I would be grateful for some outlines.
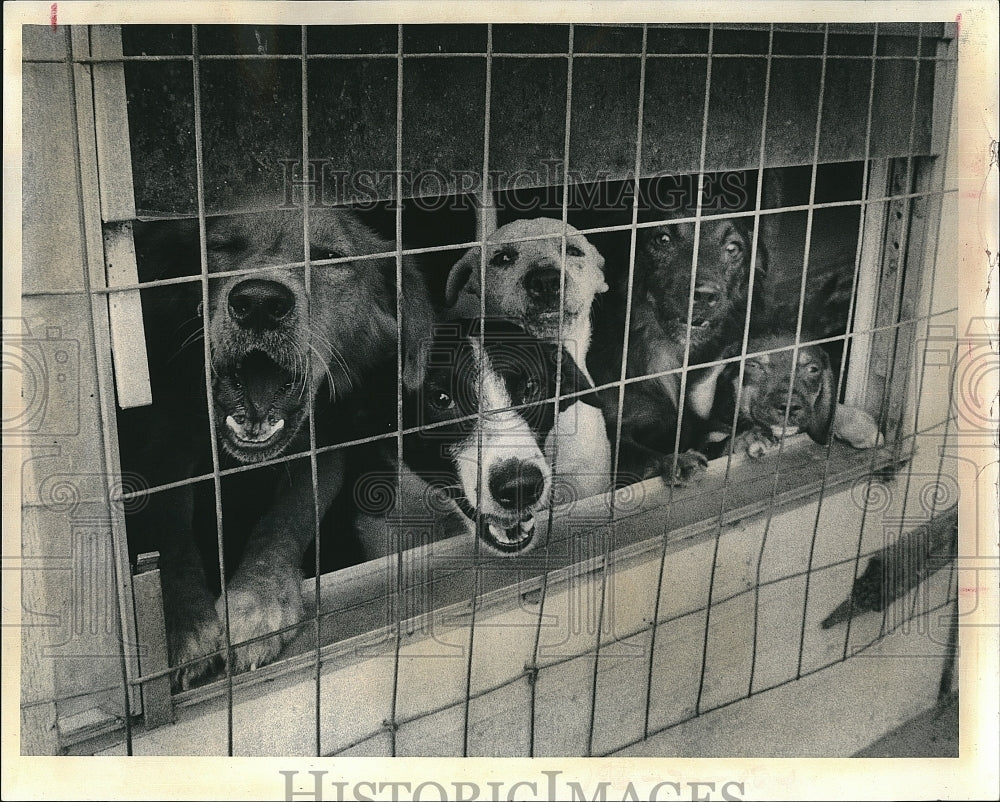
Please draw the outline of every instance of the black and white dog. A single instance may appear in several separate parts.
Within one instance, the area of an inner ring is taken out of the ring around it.
[[[552,343],[534,337],[515,324],[489,318],[481,324],[479,320],[458,320],[437,324],[434,337],[426,346],[427,373],[419,390],[408,392],[404,401],[404,427],[427,427],[404,438],[403,452],[406,465],[433,486],[445,490],[469,519],[477,522],[477,533],[488,549],[505,554],[522,552],[532,547],[538,512],[558,500],[558,476],[553,477],[545,442],[554,424],[557,366],[561,369],[560,397],[593,387],[567,351]],[[596,392],[559,401],[560,415],[577,403],[597,407]]]

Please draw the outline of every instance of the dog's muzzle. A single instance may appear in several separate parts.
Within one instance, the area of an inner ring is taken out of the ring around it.
[[[510,459],[490,468],[487,484],[489,493],[495,505],[503,511],[503,517],[479,515],[479,535],[495,549],[509,553],[520,551],[527,547],[533,538],[536,530],[535,509],[546,490],[544,475],[538,466],[522,460]]]
[[[811,420],[812,408],[799,393],[793,392],[786,409],[787,391],[783,389],[769,395],[759,414],[760,422],[770,425],[775,436],[791,435],[808,426]],[[783,427],[787,410],[787,426]]]
[[[548,263],[544,263],[528,270],[523,277],[523,284],[527,295],[534,305],[546,311],[558,311],[560,305],[561,273],[559,268]]]

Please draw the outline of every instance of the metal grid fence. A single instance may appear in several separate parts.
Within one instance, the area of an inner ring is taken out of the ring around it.
[[[939,309],[933,290],[937,283],[937,263],[914,266],[923,274],[918,281],[930,289],[925,310],[909,302],[904,312],[904,282],[912,279],[900,265],[889,286],[878,287],[876,305],[889,305],[888,313],[873,324],[859,327],[856,305],[860,283],[870,279],[871,266],[865,264],[863,249],[870,236],[881,237],[883,232],[865,230],[873,218],[870,209],[891,209],[903,223],[896,245],[905,258],[915,204],[922,204],[922,223],[929,230],[921,233],[932,243],[925,253],[936,254],[943,197],[954,191],[942,166],[948,160],[948,135],[935,144],[936,167],[914,153],[921,97],[918,88],[923,63],[933,64],[939,73],[936,79],[943,85],[944,97],[935,97],[935,116],[946,122],[950,119],[950,96],[952,89],[946,76],[954,74],[954,58],[946,47],[926,54],[923,27],[918,24],[915,37],[917,45],[912,56],[887,55],[882,52],[883,37],[877,24],[871,34],[869,54],[829,54],[830,39],[844,33],[822,25],[820,53],[810,54],[776,52],[776,40],[789,41],[800,35],[772,24],[765,29],[767,43],[765,52],[715,52],[712,47],[720,27],[707,25],[707,47],[702,54],[707,70],[702,108],[697,200],[693,216],[682,219],[669,217],[671,223],[692,222],[697,240],[704,220],[712,213],[703,209],[704,183],[711,166],[707,155],[710,138],[710,115],[713,81],[713,65],[727,59],[750,58],[763,60],[765,70],[763,110],[756,169],[756,193],[752,209],[728,213],[726,217],[749,219],[753,224],[749,296],[753,297],[754,270],[762,221],[771,215],[804,212],[806,216],[805,238],[793,353],[808,345],[842,342],[836,397],[841,398],[849,375],[865,375],[867,366],[857,364],[867,351],[850,348],[857,339],[870,344],[875,337],[906,338],[922,331],[926,335],[936,323],[954,312],[952,308]],[[493,66],[498,59],[562,59],[566,65],[565,107],[562,158],[561,219],[564,226],[569,224],[571,185],[571,144],[574,137],[583,135],[573,127],[574,66],[580,58],[590,59],[636,57],[639,64],[638,93],[639,101],[632,169],[636,186],[643,172],[644,124],[645,99],[650,89],[646,67],[655,60],[692,55],[650,52],[650,38],[670,26],[641,25],[632,32],[641,42],[636,52],[576,52],[575,26],[569,25],[566,51],[531,53],[497,53],[494,49],[494,25],[485,26],[485,49],[458,53],[413,53],[404,51],[405,31],[401,24],[396,30],[396,52],[338,54],[309,52],[309,25],[300,29],[300,52],[267,54],[203,54],[200,45],[202,30],[196,25],[191,28],[190,53],[177,55],[115,55],[107,57],[81,53],[79,40],[70,44],[72,64],[84,69],[103,64],[126,65],[141,62],[170,62],[190,65],[194,103],[194,130],[200,274],[176,278],[108,284],[94,284],[87,289],[92,302],[99,311],[106,300],[131,292],[176,284],[200,283],[203,307],[208,310],[210,280],[253,274],[254,269],[209,274],[206,222],[210,212],[205,201],[206,157],[203,129],[202,66],[211,61],[253,60],[298,62],[301,70],[301,149],[303,166],[310,164],[310,65],[326,60],[383,60],[396,62],[395,126],[395,197],[403,199],[405,104],[407,84],[407,66],[411,59],[467,57],[482,60],[485,70],[485,82],[481,187],[488,202],[496,188],[491,185],[491,118]],[[772,64],[785,59],[813,59],[819,62],[820,74],[807,203],[767,208],[764,202],[765,171],[774,165],[767,163],[766,150],[771,94]],[[856,200],[817,202],[817,176],[821,162],[821,133],[826,122],[823,116],[827,66],[834,59],[870,63],[869,83],[859,95],[866,105],[861,196]],[[815,218],[817,211],[844,207],[859,208],[861,221],[853,263],[848,321],[853,321],[844,334],[812,340],[803,339],[805,305]],[[721,706],[704,702],[704,687],[710,652],[709,644],[712,616],[719,605],[732,597],[717,598],[715,584],[717,564],[726,526],[727,498],[732,486],[733,454],[731,449],[726,459],[718,502],[705,503],[703,516],[712,532],[712,557],[707,601],[699,611],[703,616],[703,645],[696,698],[691,713],[665,726],[651,723],[650,708],[657,691],[656,653],[658,636],[673,622],[672,616],[661,617],[662,597],[670,591],[662,586],[674,541],[665,534],[658,538],[658,570],[651,618],[648,628],[649,646],[645,653],[644,709],[641,740]],[[477,617],[478,603],[486,587],[481,583],[481,557],[477,540],[470,587],[468,637],[465,645],[467,664],[463,707],[462,755],[470,754],[470,709],[474,701],[512,685],[528,682],[527,754],[536,755],[536,693],[539,677],[545,670],[576,658],[567,658],[543,663],[539,654],[550,575],[547,544],[540,546],[541,562],[538,609],[531,660],[523,674],[485,689],[473,687],[473,657],[478,647]],[[876,72],[881,62],[907,60],[914,63],[912,101],[908,110],[909,146],[907,155],[893,163],[898,179],[887,193],[872,179],[873,117],[876,89]],[[619,472],[621,430],[626,388],[631,384],[672,375],[680,376],[680,421],[685,417],[684,398],[691,364],[689,347],[685,348],[682,367],[640,376],[627,376],[627,359],[638,232],[663,223],[664,219],[640,220],[640,191],[633,191],[629,223],[582,228],[583,235],[627,233],[629,242],[625,325],[620,378],[597,388],[617,392],[617,426],[613,443],[613,476]],[[610,508],[600,553],[594,555],[600,573],[597,620],[593,642],[586,653],[592,660],[585,755],[600,754],[594,734],[600,735],[599,670],[604,649],[637,633],[619,634],[609,643],[605,622],[609,589],[615,570],[616,556],[621,544],[617,538],[619,493],[610,493],[608,500]],[[309,203],[302,203],[303,221],[304,262],[286,266],[304,269],[307,295],[316,271],[344,262],[391,257],[395,260],[397,288],[402,288],[404,258],[480,247],[480,282],[486,286],[487,238],[492,229],[486,217],[477,240],[413,248],[404,247],[403,203],[395,204],[395,249],[388,253],[314,261],[309,258],[310,216]],[[347,753],[372,739],[387,737],[389,754],[397,755],[396,735],[403,727],[441,710],[428,710],[412,715],[400,714],[397,701],[405,689],[400,687],[400,661],[406,624],[402,604],[396,604],[390,631],[393,635],[393,665],[389,714],[380,730],[337,747],[334,753]],[[208,415],[212,448],[212,471],[161,486],[123,493],[121,503],[138,500],[145,496],[206,481],[214,484],[219,573],[222,579],[222,599],[226,599],[226,568],[223,543],[222,477],[256,468],[260,465],[223,468],[220,462],[213,414]],[[753,585],[745,591],[753,596],[754,614],[751,641],[751,665],[745,697],[762,692],[754,683],[758,644],[758,612],[762,593],[772,581],[762,577],[766,545],[774,514],[781,511],[780,467],[786,446],[780,444],[770,488],[764,492],[766,513]],[[349,711],[331,710],[320,689],[324,666],[329,660],[325,655],[321,629],[321,582],[316,580],[314,587],[315,616],[306,624],[314,629],[313,666],[315,753],[325,754],[323,730],[328,717],[340,717]],[[314,500],[319,498],[317,458],[329,451],[380,440],[395,441],[396,458],[402,464],[404,436],[426,429],[422,426],[405,429],[403,419],[403,386],[398,380],[396,431],[328,446],[318,446],[313,410],[309,408],[309,461]],[[899,464],[906,459],[918,434],[944,425],[946,438],[951,419],[923,421],[919,404],[912,412],[912,426],[904,431],[902,419],[896,432],[886,432],[889,441],[890,463]],[[893,360],[875,409],[886,410],[890,391],[896,392],[901,382],[903,397],[924,395],[924,372],[912,369],[907,360]],[[814,554],[830,473],[834,443],[828,444],[818,489],[807,567],[802,573],[805,583],[804,605],[808,607],[814,568]],[[841,653],[824,666],[805,666],[803,657],[807,643],[806,614],[803,609],[796,668],[788,683],[851,657],[851,625],[855,611],[849,611]],[[738,364],[737,409],[751,333],[751,304],[747,306],[739,355],[698,365],[702,367],[732,363]],[[170,669],[136,674],[135,666],[122,651],[122,689],[138,688],[168,675]],[[854,458],[867,482],[866,496],[871,494],[878,470],[887,463],[885,450],[879,449]],[[237,679],[227,668],[221,681],[227,710],[227,753],[234,754],[234,686]],[[132,754],[134,733],[134,698],[126,691],[122,694],[125,749]],[[401,290],[396,297],[397,343],[397,376],[402,376],[404,298]],[[210,339],[204,335],[204,390],[209,400],[212,396]],[[312,514],[316,536],[315,572],[321,574],[320,529],[322,513],[316,500]],[[860,528],[852,566],[855,584],[863,571],[862,559],[874,556],[864,551]],[[399,600],[406,593],[402,556],[396,562],[394,597]],[[690,321],[695,299],[697,248],[690,266],[688,317]],[[667,488],[663,532],[670,530],[675,490],[673,484]],[[560,413],[560,401],[589,392],[563,393],[557,378],[556,395],[551,400],[557,420]],[[100,385],[104,409],[113,408],[112,390],[106,375]],[[563,265],[560,294],[565,291],[567,234],[564,229],[561,246]],[[123,621],[132,615],[132,600],[120,593],[121,614]],[[302,458],[302,454],[290,454],[271,459],[268,464],[278,464]],[[942,608],[952,604],[957,592],[951,579]],[[224,623],[226,653],[233,649],[227,613]],[[681,450],[679,425],[674,452],[674,470]],[[548,511],[550,532],[559,513],[552,506]],[[890,631],[885,606],[880,636]],[[906,477],[903,506],[910,491],[910,474]],[[916,609],[916,596],[911,605],[911,617],[927,611]],[[930,519],[938,516],[936,496],[930,511]],[[485,297],[481,297],[480,317],[486,318]],[[898,535],[903,538],[905,521],[900,519]],[[477,484],[482,486],[482,465],[480,460]],[[559,332],[563,332],[563,311],[559,313]],[[940,457],[938,475],[943,473],[944,456]],[[110,448],[111,464],[115,464],[114,445]],[[105,228],[119,221],[105,218]],[[129,377],[116,376],[119,385]],[[788,390],[790,400],[793,387],[790,380]],[[862,513],[862,529],[868,507]],[[895,342],[889,352],[896,353]]]

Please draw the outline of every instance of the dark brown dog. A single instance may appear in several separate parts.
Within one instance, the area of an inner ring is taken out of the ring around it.
[[[313,408],[317,446],[365,435],[354,428],[352,407],[370,407],[364,388],[379,372],[396,376],[396,262],[394,257],[312,265],[308,292],[304,268],[303,219],[301,209],[280,210],[207,219],[207,266],[212,277],[202,325],[210,340],[213,414],[222,468],[259,463],[284,455],[307,452],[310,446],[309,409]],[[195,531],[215,529],[214,504],[199,512],[192,486],[152,494],[145,507],[129,519],[130,540],[160,551],[169,650],[175,685],[184,688],[210,670],[225,649],[224,626],[227,610],[231,644],[243,644],[230,655],[233,670],[250,669],[275,659],[303,616],[301,563],[316,533],[315,509],[322,518],[342,489],[346,458],[340,449],[318,454],[315,499],[310,459],[302,458],[222,478],[222,499],[227,581],[225,597],[215,599],[207,579],[219,555],[199,555]],[[155,403],[139,420],[123,427],[123,460],[130,454],[152,486],[212,471],[205,430],[197,425],[199,402],[204,412],[204,362],[194,359],[197,369],[181,376],[173,361],[150,358]],[[310,211],[310,261],[317,261],[394,251],[395,245],[378,237],[349,211],[320,208]],[[412,389],[422,382],[420,343],[430,332],[432,310],[421,275],[412,263],[403,263],[403,382]],[[193,230],[188,222],[173,232],[180,240],[166,243],[160,231],[160,246],[178,249]],[[152,329],[151,310],[146,321],[151,341],[164,333]],[[125,440],[144,438],[141,448]],[[394,400],[386,418],[394,421]]]
[[[741,338],[746,313],[751,265],[752,232],[744,219],[703,218],[696,243],[694,222],[669,223],[640,230],[637,235],[626,377],[638,377],[681,368],[686,347],[690,366],[716,358],[727,345]],[[680,399],[680,371],[672,374],[626,385],[619,464],[619,484],[656,474],[668,475],[673,467]],[[599,384],[620,379],[621,335],[616,338],[609,330],[624,323],[617,321],[601,326],[603,345],[592,361],[592,371]],[[706,464],[703,454],[689,450],[702,439],[684,426],[676,470],[670,480],[686,480]],[[617,393],[604,394],[609,430],[613,431],[617,412]],[[766,270],[766,254],[760,245],[754,263],[757,289]],[[621,280],[616,288],[621,316],[625,293]],[[697,258],[690,317],[691,277],[695,251]],[[698,378],[689,374],[689,386]]]
[[[706,396],[693,400],[691,410],[700,415],[710,407],[712,424],[700,449],[711,457],[723,455],[728,447],[737,395],[740,403],[733,452],[745,452],[754,460],[776,449],[784,436],[805,431],[816,443],[827,444],[833,435],[857,448],[870,448],[881,444],[882,438],[875,421],[864,410],[835,403],[836,380],[826,351],[818,345],[800,346],[796,357],[793,347],[794,333],[778,333],[752,338],[748,343],[741,390],[738,363],[729,363],[718,372],[715,397]],[[734,346],[725,356],[738,354],[740,347]],[[803,335],[802,340],[808,341],[811,337]]]

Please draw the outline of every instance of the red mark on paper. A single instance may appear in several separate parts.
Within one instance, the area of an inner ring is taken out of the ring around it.
[[[53,30],[57,28],[58,23],[57,16],[57,3],[52,3],[50,7],[50,23]]]
[[[957,28],[956,33],[956,37],[958,37],[961,31],[962,15],[960,12],[955,19],[956,26]]]

